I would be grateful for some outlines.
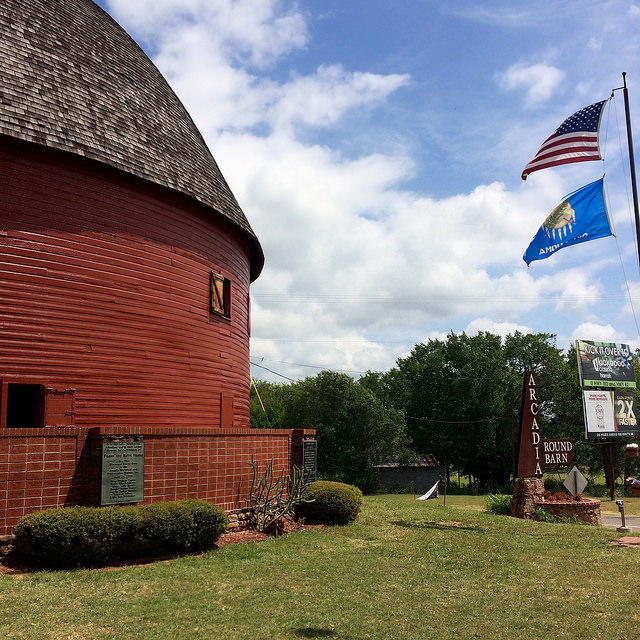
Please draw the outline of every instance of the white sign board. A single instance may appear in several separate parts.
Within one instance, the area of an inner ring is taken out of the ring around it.
[[[638,433],[638,427],[636,415],[635,400],[631,392],[584,390],[583,395],[583,405],[585,424],[585,434],[587,438],[624,437],[636,437]]]

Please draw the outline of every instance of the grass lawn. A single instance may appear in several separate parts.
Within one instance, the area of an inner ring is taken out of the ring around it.
[[[69,572],[41,572],[24,576],[0,575],[0,638],[43,639],[136,638],[172,640],[192,638],[261,639],[329,638],[348,640],[475,639],[579,639],[636,640],[640,637],[640,549],[611,547],[608,543],[620,536],[614,530],[587,526],[529,522],[481,512],[482,499],[448,495],[446,507],[439,500],[420,502],[407,495],[366,496],[359,520],[350,526],[299,532],[266,542],[226,546],[202,556],[115,570],[85,570]]]

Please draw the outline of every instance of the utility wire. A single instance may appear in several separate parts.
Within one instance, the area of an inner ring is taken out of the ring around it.
[[[331,295],[284,294],[253,294],[252,299],[263,304],[267,303],[290,302],[316,302],[324,304],[370,304],[429,303],[478,302],[538,301],[541,296],[533,295],[526,295],[512,296],[504,295],[446,296],[403,297],[387,296],[345,295],[341,296]],[[615,300],[625,296],[621,294],[610,293],[602,295],[569,295],[561,294],[546,296],[540,302],[599,300]]]
[[[285,361],[271,361],[281,364],[292,366],[302,367],[316,369],[321,371],[326,370],[339,371],[335,369],[329,369],[328,367],[320,365],[312,365],[308,364],[296,363]],[[344,373],[348,373],[364,375],[367,372],[356,370],[349,370],[340,368],[339,372]],[[256,356],[259,357],[261,362],[265,360],[265,357]]]
[[[294,379],[283,374],[281,374],[269,368],[251,361],[250,364],[270,372],[271,373],[278,376],[288,380],[291,382],[298,382],[301,380],[297,379]]]
[[[419,421],[436,423],[441,424],[474,424],[483,423],[496,418],[488,418],[477,420],[468,421],[466,420],[458,420],[450,421],[446,420],[434,419],[423,417],[405,416],[405,419]]]

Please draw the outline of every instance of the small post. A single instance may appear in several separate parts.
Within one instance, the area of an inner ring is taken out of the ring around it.
[[[617,532],[624,533],[628,533],[632,530],[626,526],[624,510],[624,500],[616,500],[616,503],[619,509],[621,516],[621,521],[622,525],[616,529]]]
[[[603,458],[604,457],[605,474],[609,488],[611,501],[615,500],[615,469],[614,465],[615,451],[616,443],[611,441],[606,441],[602,443]]]
[[[448,467],[447,465],[446,469],[444,481],[443,503],[444,506],[446,506],[447,486],[448,471]]]

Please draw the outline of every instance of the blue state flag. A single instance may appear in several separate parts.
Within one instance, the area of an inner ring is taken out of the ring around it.
[[[604,199],[603,177],[567,195],[559,205],[555,207],[540,228],[522,257],[528,266],[532,261],[546,258],[562,248],[595,239],[613,235],[610,225]]]

